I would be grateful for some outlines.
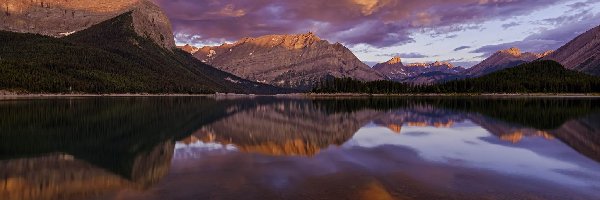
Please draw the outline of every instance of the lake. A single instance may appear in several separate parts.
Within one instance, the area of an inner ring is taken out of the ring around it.
[[[408,97],[356,97],[352,98],[298,97],[51,97],[0,99],[0,199],[528,199],[600,199],[600,99],[592,98]]]

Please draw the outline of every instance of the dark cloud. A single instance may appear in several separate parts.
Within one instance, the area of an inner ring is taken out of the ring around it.
[[[471,48],[470,46],[462,46],[455,48],[454,51],[458,51]]]
[[[301,33],[312,31],[325,39],[350,45],[359,44],[367,44],[377,47],[383,47],[412,42],[411,33],[425,30],[445,33],[463,30],[488,20],[529,13],[536,9],[553,4],[562,0],[405,0],[312,0],[294,1],[272,0],[153,0],[163,8],[172,21],[175,32],[181,36],[190,35],[198,35],[205,42],[233,41],[243,37],[253,37],[268,34],[280,34]],[[186,38],[176,38],[180,41],[187,41]]]
[[[397,57],[406,58],[426,58],[430,56],[428,56],[420,53],[412,52],[410,53],[402,53],[384,54],[377,54],[377,56],[394,57],[399,56]]]
[[[526,52],[543,52],[549,50],[555,50],[586,31],[597,26],[600,20],[600,14],[596,14],[594,15],[587,15],[576,19],[572,19],[569,21],[564,21],[555,28],[541,31],[539,33],[533,34],[520,41],[483,46],[471,52],[474,53],[483,53],[483,57],[486,57],[499,50],[506,49],[512,47],[517,47]]]

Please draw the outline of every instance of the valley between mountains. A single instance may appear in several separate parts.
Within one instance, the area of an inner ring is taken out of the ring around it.
[[[322,39],[314,33],[270,35],[243,38],[237,41],[216,46],[197,47],[188,44],[176,47],[170,20],[160,8],[150,1],[144,0],[79,0],[34,0],[28,1],[8,0],[0,3],[5,10],[0,19],[0,90],[15,93],[151,93],[155,94],[178,93],[206,94],[217,93],[274,94],[325,91],[334,93],[338,90],[314,90],[324,84],[344,79],[367,83],[374,87],[409,87],[413,89],[381,90],[370,88],[369,91],[394,91],[404,93],[464,93],[475,92],[479,93],[562,92],[600,93],[600,26],[587,31],[558,49],[544,52],[523,52],[517,48],[510,48],[496,52],[473,67],[467,68],[446,62],[406,63],[398,56],[372,67],[359,60],[352,51],[341,43]],[[515,71],[519,71],[522,84],[528,85],[510,86],[505,90],[487,90],[482,86],[490,75],[496,80],[510,80],[516,78]],[[555,61],[561,69],[551,68],[547,69],[560,75],[566,72],[574,82],[557,82],[556,78],[543,73],[546,68],[532,67],[527,65],[556,66],[548,63],[539,64],[545,60]],[[450,85],[458,81],[476,84],[462,90],[423,90],[422,87]],[[549,88],[565,83],[563,89],[534,90],[529,85]],[[513,68],[523,68],[523,70],[505,71]],[[573,90],[564,88],[585,88],[580,90]],[[338,81],[335,83],[346,84],[350,82]]]

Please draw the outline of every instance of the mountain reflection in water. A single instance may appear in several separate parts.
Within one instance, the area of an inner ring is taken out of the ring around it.
[[[266,97],[244,98],[176,97],[147,97],[143,98],[82,98],[10,99],[0,101],[0,131],[0,199],[314,199],[444,199],[449,198],[468,199],[497,198],[590,199],[599,195],[600,187],[600,99],[588,98],[319,98],[314,99]]]

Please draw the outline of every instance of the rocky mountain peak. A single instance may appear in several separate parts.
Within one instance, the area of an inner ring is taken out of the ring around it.
[[[503,50],[500,50],[498,53],[511,55],[516,57],[520,57],[521,55],[522,54],[520,49],[516,47],[511,47],[511,48]]]
[[[341,44],[337,43],[332,44],[325,40],[321,39],[312,32],[301,34],[269,35],[253,38],[244,38],[234,43],[217,46],[207,46],[199,49],[193,56],[198,59],[222,70],[247,79],[277,86],[304,90],[310,89],[327,77],[349,77],[360,80],[367,81],[384,79],[385,77],[375,71],[361,61],[348,49]]]
[[[408,67],[424,67],[422,68],[429,67],[441,67],[450,68],[454,68],[454,65],[448,62],[434,61],[436,62],[430,63],[425,62],[417,63],[412,63],[405,65]]]
[[[555,51],[553,50],[548,50],[548,51],[541,53],[537,55],[539,58],[545,57],[553,53]]]
[[[24,33],[33,33],[56,37],[63,37],[88,28],[94,25],[128,12],[132,12],[134,23],[133,25],[136,32],[141,36],[149,38],[159,45],[170,50],[175,47],[171,25],[169,20],[159,7],[148,0],[4,0],[0,4],[5,10],[5,14],[0,15],[0,30]]]
[[[384,63],[380,63],[374,66],[373,69],[382,74],[389,78],[388,79],[400,82],[409,82],[419,84],[426,83],[430,83],[452,76],[456,76],[463,72],[465,69],[461,67],[456,67],[448,62],[443,62],[439,61],[433,62],[414,63],[406,64],[402,64],[400,57],[395,57]],[[415,77],[423,76],[427,74],[435,74],[435,77],[429,76],[424,80]]]
[[[401,57],[397,56],[394,57],[386,62],[384,63],[388,64],[392,64],[391,65],[395,64],[402,63],[402,61]]]
[[[184,46],[180,46],[176,47],[178,48],[191,54],[197,53],[196,52],[200,49],[197,47],[193,46],[189,44],[185,44]]]
[[[472,67],[467,70],[467,75],[475,77],[480,76],[500,70],[516,66],[524,63],[533,61],[551,53],[553,51],[547,51],[543,53],[521,52],[521,50],[515,47],[507,49],[498,51],[480,63]]]
[[[245,44],[249,44],[261,47],[266,47],[270,48],[277,47],[281,47],[289,49],[299,49],[308,47],[317,43],[323,42],[328,43],[327,41],[322,40],[312,32],[310,32],[303,34],[295,34],[273,35],[268,35],[255,38],[249,38],[251,37],[243,38],[232,45],[237,46]]]
[[[431,64],[432,67],[440,67],[452,68],[456,67],[452,64],[448,62],[443,62],[437,61]]]
[[[415,63],[411,63],[405,65],[408,67],[425,67],[429,66],[429,64],[424,62],[419,62]]]

